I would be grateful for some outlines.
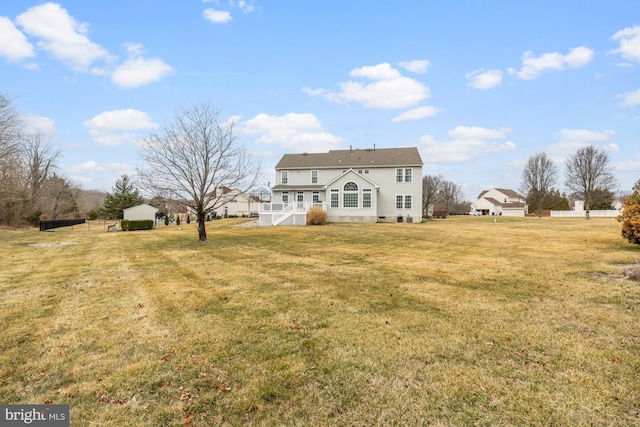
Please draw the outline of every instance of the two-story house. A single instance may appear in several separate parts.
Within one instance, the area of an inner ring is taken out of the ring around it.
[[[276,184],[272,189],[272,200],[271,209],[278,211],[279,207],[285,210],[292,207],[297,210],[306,209],[313,205],[321,206],[327,211],[329,222],[420,222],[422,210],[422,170],[423,162],[416,147],[409,148],[332,150],[326,153],[285,154],[276,166]],[[263,211],[261,211],[261,223],[263,223]],[[287,220],[280,220],[284,225]],[[264,224],[270,223],[265,219]]]
[[[479,212],[483,215],[496,215],[524,217],[527,212],[526,198],[514,191],[509,189],[493,188],[495,189],[488,190],[481,192],[476,201],[470,205],[473,211]]]

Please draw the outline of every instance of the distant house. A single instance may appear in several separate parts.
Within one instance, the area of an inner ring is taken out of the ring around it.
[[[506,189],[495,188],[481,192],[476,201],[471,204],[472,210],[479,212],[483,215],[495,215],[515,217],[524,217],[527,213],[528,208],[525,197],[512,190]]]
[[[329,222],[420,222],[422,215],[422,170],[423,162],[416,147],[409,148],[332,150],[324,153],[285,154],[276,166],[276,184],[272,189],[272,203],[267,206],[261,204],[260,225],[303,224],[306,210],[315,205],[327,211]]]
[[[219,200],[222,204],[216,208],[216,213],[218,216],[227,217],[257,216],[258,210],[258,199],[255,197],[242,192],[240,190],[223,187],[219,190],[222,193]]]
[[[123,210],[124,216],[122,217],[126,220],[153,220],[155,223],[156,213],[160,210],[154,207],[147,204],[141,204]]]

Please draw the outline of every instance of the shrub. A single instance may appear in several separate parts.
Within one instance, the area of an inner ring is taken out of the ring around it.
[[[180,226],[181,220],[179,214],[176,218],[176,225],[179,226]]]
[[[144,230],[153,229],[154,225],[154,220],[123,220],[120,222],[120,226],[123,231],[129,231]]]
[[[168,226],[170,221],[169,218],[169,217],[167,214],[164,219],[164,222],[165,226]]]
[[[634,190],[632,194],[623,200],[623,208],[621,214],[615,219],[622,224],[622,228],[621,235],[632,244],[640,244],[640,179],[635,185],[633,189]]]
[[[190,224],[191,222],[190,216],[188,213],[186,220],[187,224]]]
[[[323,225],[327,223],[328,217],[327,212],[322,209],[323,208],[317,207],[313,207],[307,211],[306,218],[306,225]]]

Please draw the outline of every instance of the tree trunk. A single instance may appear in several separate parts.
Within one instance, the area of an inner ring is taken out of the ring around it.
[[[205,227],[206,217],[206,213],[202,210],[198,210],[197,213],[198,231],[199,237],[199,241],[207,241],[206,229]]]

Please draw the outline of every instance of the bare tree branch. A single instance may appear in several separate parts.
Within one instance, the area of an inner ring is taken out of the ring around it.
[[[598,190],[606,190],[611,191],[615,189],[616,185],[616,179],[610,170],[611,168],[608,154],[604,151],[593,146],[588,146],[578,150],[574,155],[567,159],[565,166],[565,176],[566,180],[565,184],[570,190],[574,192],[575,197],[583,199],[586,213],[586,219],[589,219],[589,213],[593,200],[594,196]]]
[[[545,204],[557,182],[557,169],[552,160],[550,160],[544,152],[528,158],[527,163],[523,171],[520,190],[526,195],[527,201],[540,216]]]
[[[198,218],[199,240],[206,240],[205,220],[208,213],[213,211],[224,203],[223,194],[223,187],[238,189],[242,193],[249,191],[257,181],[260,173],[260,163],[247,154],[245,147],[238,140],[232,123],[220,123],[220,111],[213,109],[208,103],[179,110],[174,122],[164,127],[161,132],[149,135],[141,142],[141,158],[146,164],[138,170],[142,186],[154,195],[163,195],[195,211]]]

